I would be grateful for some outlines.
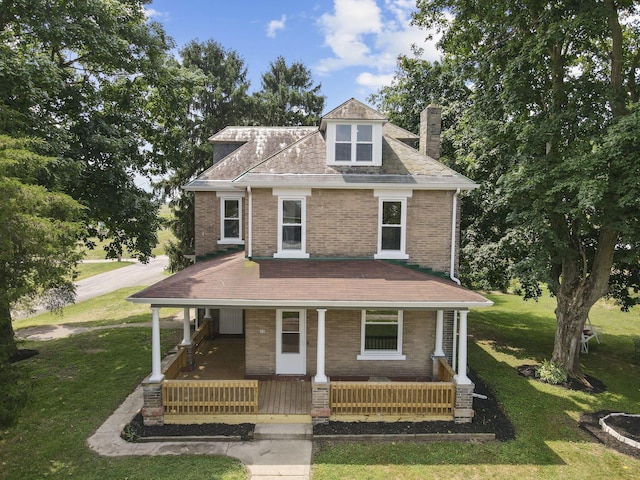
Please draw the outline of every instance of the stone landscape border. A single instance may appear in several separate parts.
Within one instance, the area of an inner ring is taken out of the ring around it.
[[[617,417],[621,416],[630,417],[640,417],[640,415],[623,413],[610,413],[604,417],[599,420],[602,430],[615,438],[619,441],[640,450],[640,442],[636,441],[625,436],[619,433],[613,428],[606,424],[606,420],[612,417]]]

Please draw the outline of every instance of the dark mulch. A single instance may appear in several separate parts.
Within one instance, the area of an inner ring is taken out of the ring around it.
[[[28,359],[40,353],[38,350],[30,349],[18,349],[9,359],[9,363],[15,363],[24,360]]]
[[[194,436],[210,436],[239,437],[243,440],[248,440],[253,436],[254,424],[240,424],[236,425],[211,423],[207,424],[172,425],[154,426],[144,426],[142,416],[139,412],[130,423],[126,425],[121,435],[122,438],[131,442],[136,442],[139,438],[152,437],[171,437]]]
[[[587,375],[584,376],[591,385],[591,389],[583,383],[575,379],[570,378],[568,382],[560,384],[557,386],[576,391],[582,391],[587,393],[596,394],[602,393],[607,391],[606,385],[600,380],[594,377]],[[518,373],[526,378],[541,381],[540,379],[536,377],[536,370],[539,365],[522,365],[517,368]]]
[[[591,434],[599,441],[607,447],[627,455],[640,459],[640,449],[635,448],[618,440],[611,435],[603,431],[601,426],[598,420],[613,412],[609,411],[599,411],[594,413],[581,415],[580,420],[580,427]],[[640,441],[640,417],[612,417],[607,420],[607,424],[612,427],[620,434],[637,441]]]
[[[504,441],[515,439],[515,429],[497,401],[493,392],[478,376],[471,373],[470,377],[475,384],[475,392],[486,395],[487,399],[474,398],[473,405],[475,416],[472,423],[460,424],[450,421],[402,422],[333,422],[315,425],[313,431],[314,435],[342,435],[365,434],[384,434],[388,435],[399,434],[452,433],[494,433],[497,440]]]

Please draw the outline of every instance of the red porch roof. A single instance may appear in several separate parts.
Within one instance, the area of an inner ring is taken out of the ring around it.
[[[195,264],[127,298],[135,303],[147,303],[158,306],[200,306],[204,307],[285,308],[327,307],[338,308],[389,308],[406,309],[415,308],[466,309],[472,307],[489,306],[493,303],[475,292],[460,287],[451,281],[380,260],[288,259],[246,259],[242,251]]]

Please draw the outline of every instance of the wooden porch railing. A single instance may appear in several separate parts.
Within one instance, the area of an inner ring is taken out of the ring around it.
[[[164,380],[162,389],[163,405],[167,414],[218,414],[222,415],[245,414],[258,414],[258,380],[234,380],[230,381],[222,380]]]
[[[453,377],[454,379],[455,373],[452,368],[444,358],[439,358],[438,380],[442,382],[453,382]]]
[[[166,367],[163,372],[166,379],[175,379],[183,368],[187,367],[187,353],[185,348],[179,348],[178,352],[176,353],[174,357]]]
[[[330,406],[332,415],[381,415],[404,416],[452,416],[455,402],[455,387],[453,383],[447,382],[331,382],[330,391]]]

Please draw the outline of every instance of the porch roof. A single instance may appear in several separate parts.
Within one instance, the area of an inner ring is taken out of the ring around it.
[[[146,303],[156,306],[180,306],[266,308],[328,308],[461,309],[489,306],[493,303],[475,292],[458,286],[450,281],[382,260],[296,259],[246,259],[243,251],[197,263],[173,275],[130,296],[127,300],[137,303]]]

